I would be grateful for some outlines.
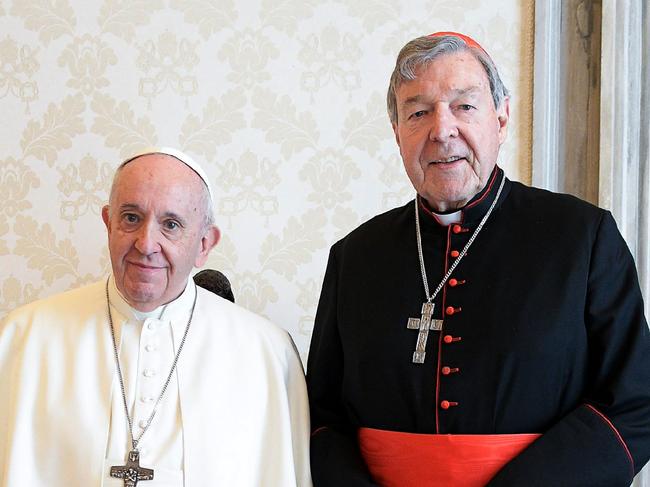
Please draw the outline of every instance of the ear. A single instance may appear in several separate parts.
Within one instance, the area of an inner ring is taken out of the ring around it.
[[[102,209],[101,213],[103,221],[108,231],[110,231],[110,224],[109,209],[109,205],[105,205]]]
[[[505,97],[500,108],[497,113],[497,117],[499,125],[499,144],[501,144],[505,141],[507,134],[507,127],[509,120],[509,97]]]
[[[201,239],[199,251],[195,259],[194,267],[199,268],[203,266],[207,260],[208,257],[211,250],[216,246],[220,239],[220,230],[214,225],[210,225],[207,229]]]
[[[398,123],[394,122],[390,125],[392,125],[392,127],[398,147],[402,147],[400,145],[400,142],[398,130]]]

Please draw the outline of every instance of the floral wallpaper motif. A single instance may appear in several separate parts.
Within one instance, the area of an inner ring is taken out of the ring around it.
[[[178,40],[173,32],[166,31],[157,38],[148,40],[142,45],[137,47],[139,52],[136,63],[142,74],[139,84],[139,94],[148,99],[161,95],[167,90],[171,91],[172,96],[177,95],[187,98],[198,93],[198,82],[195,76],[191,74],[199,61],[196,51],[196,44],[184,39]]]
[[[4,0],[0,5],[0,111],[3,115],[0,163],[0,316],[21,304],[101,278],[110,268],[100,208],[106,202],[114,168],[122,158],[148,144],[175,145],[202,161],[217,193],[215,205],[223,238],[206,266],[221,269],[231,279],[237,301],[289,330],[305,358],[330,245],[367,218],[408,201],[414,194],[403,170],[385,108],[385,91],[398,49],[410,38],[439,30],[458,30],[472,35],[491,53],[512,93],[510,134],[499,161],[511,178],[530,182],[532,67],[533,1],[501,0],[489,4],[476,0],[417,0],[406,3],[387,0],[81,0]]]
[[[60,218],[70,223],[71,228],[80,217],[90,212],[95,215],[101,215],[101,208],[106,202],[103,196],[103,189],[109,185],[112,180],[113,171],[112,166],[105,162],[100,165],[95,159],[88,155],[76,163],[71,163],[59,169],[60,177],[57,188],[60,192],[61,205],[60,210]]]
[[[38,96],[38,85],[32,81],[32,76],[39,68],[36,58],[36,52],[28,46],[18,44],[12,39],[7,36],[4,40],[0,41],[0,98],[11,96],[15,97],[22,101],[28,107],[29,102],[34,101]]]
[[[89,97],[94,91],[110,86],[110,81],[106,76],[107,66],[117,64],[118,58],[109,45],[98,36],[92,36],[88,33],[78,38],[73,38],[58,59],[59,66],[68,68],[70,77],[65,85],[80,92]]]

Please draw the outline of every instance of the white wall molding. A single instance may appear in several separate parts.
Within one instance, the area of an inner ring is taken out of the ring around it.
[[[624,236],[629,243],[632,253],[636,255],[638,222],[638,209],[640,201],[639,171],[641,163],[639,155],[640,147],[640,122],[642,61],[641,54],[641,0],[631,0],[626,2],[606,1],[603,5],[601,95],[601,110],[599,203],[612,211]]]
[[[544,0],[535,2],[534,88],[533,111],[533,144],[532,185],[554,191],[559,191],[559,167],[560,127],[559,121],[560,105],[561,37],[561,17],[562,9],[561,0]]]
[[[646,306],[646,317],[649,313],[650,285],[649,235],[650,177],[650,117],[647,113],[650,101],[650,13],[646,0],[604,0],[602,12],[601,119],[600,152],[599,205],[611,210],[635,258]],[[650,487],[650,468],[646,467],[635,479],[633,487]]]
[[[597,0],[536,0],[535,5],[535,30],[533,150],[532,180],[534,185],[555,191],[571,193],[594,203],[598,200],[598,173],[600,98],[601,3]]]

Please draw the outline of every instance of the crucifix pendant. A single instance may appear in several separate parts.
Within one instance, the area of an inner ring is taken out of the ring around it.
[[[110,476],[114,478],[124,479],[124,487],[136,487],[138,482],[139,481],[152,480],[154,477],[154,470],[146,468],[140,467],[139,462],[139,452],[136,450],[131,450],[128,455],[128,460],[125,466],[112,466],[110,472]]]
[[[432,318],[434,310],[434,303],[424,302],[422,306],[421,314],[421,318],[409,318],[407,324],[407,329],[415,329],[419,330],[416,346],[416,350],[414,351],[412,361],[413,363],[422,364],[425,360],[426,350],[425,352],[429,329],[430,330],[440,331],[442,328],[443,320],[437,320]]]

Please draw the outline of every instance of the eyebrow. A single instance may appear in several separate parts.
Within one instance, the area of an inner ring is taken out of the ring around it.
[[[482,91],[479,86],[469,86],[471,87],[460,89],[456,89],[450,91],[456,97],[474,93]],[[417,94],[406,99],[402,104],[403,106],[416,104],[421,103],[428,100],[426,96],[421,94]]]
[[[182,226],[186,226],[186,219],[180,215],[174,212],[167,211],[162,214],[162,218],[170,218],[178,221]],[[120,212],[124,211],[133,210],[142,212],[143,211],[139,205],[132,203],[125,203],[119,206]]]

